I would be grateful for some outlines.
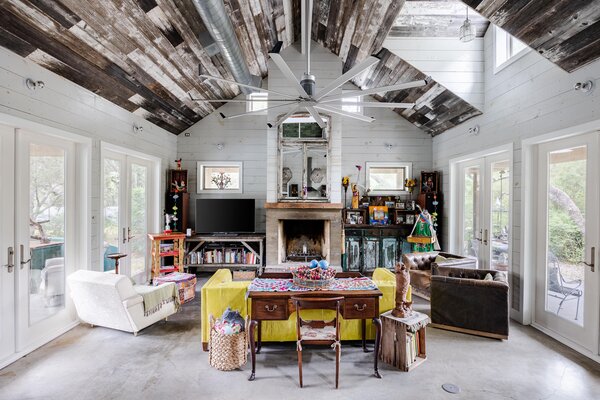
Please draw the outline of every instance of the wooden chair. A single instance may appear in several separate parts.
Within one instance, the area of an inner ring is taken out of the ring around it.
[[[300,387],[303,387],[302,368],[302,344],[328,345],[336,349],[336,366],[335,387],[338,388],[339,382],[339,371],[341,346],[340,339],[340,324],[339,317],[344,298],[342,297],[316,298],[300,297],[292,297],[291,299],[296,308],[297,320],[297,345],[299,376]],[[306,321],[301,318],[300,311],[308,309],[333,310],[337,311],[334,319],[330,321]]]

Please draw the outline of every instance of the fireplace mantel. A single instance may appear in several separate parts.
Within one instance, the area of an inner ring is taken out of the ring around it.
[[[339,210],[343,209],[342,203],[335,203],[313,202],[265,202],[264,208],[267,209],[324,209]]]

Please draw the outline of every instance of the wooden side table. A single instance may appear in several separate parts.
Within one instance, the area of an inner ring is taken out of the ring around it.
[[[402,370],[407,372],[415,368],[421,364],[426,360],[426,344],[425,333],[426,327],[430,322],[429,316],[425,314],[413,311],[412,316],[405,318],[400,318],[394,317],[390,311],[381,315],[382,327],[382,335],[380,356],[381,360]]]
[[[127,254],[121,253],[109,253],[111,254],[107,254],[106,257],[115,261],[115,274],[119,274],[119,260],[122,258],[127,256]]]

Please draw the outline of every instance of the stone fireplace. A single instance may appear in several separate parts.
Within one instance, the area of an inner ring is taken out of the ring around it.
[[[322,203],[293,203],[266,203],[266,266],[283,266],[304,263],[313,259],[325,259],[332,265],[341,266],[341,242],[342,238],[341,213],[342,204]]]

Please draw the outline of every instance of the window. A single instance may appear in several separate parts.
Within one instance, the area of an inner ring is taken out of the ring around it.
[[[519,58],[526,53],[529,48],[522,42],[498,27],[494,27],[495,49],[495,72],[497,72],[506,66],[517,60]]]
[[[267,101],[268,97],[268,93],[262,92],[256,92],[248,95],[247,99],[252,101],[247,102],[247,112],[252,112],[256,111],[265,110],[269,106]]]
[[[201,162],[198,162],[198,184],[197,191],[204,193],[242,193],[242,162]]]
[[[362,98],[361,96],[356,96],[358,97],[350,97],[342,98],[342,110],[347,112],[362,113],[362,107],[357,103],[361,102]],[[342,93],[349,92],[343,90]]]
[[[411,177],[411,173],[412,165],[409,163],[394,163],[366,162],[366,181],[368,189],[370,189],[370,194],[387,195],[396,195],[406,191],[405,182],[406,179]]]
[[[328,201],[329,197],[328,149],[327,130],[329,126],[329,117],[321,115],[326,124],[326,128],[321,128],[309,114],[298,114],[289,118],[280,126],[279,143],[279,154],[280,172],[279,177],[280,187],[278,196],[280,200],[295,200]]]

